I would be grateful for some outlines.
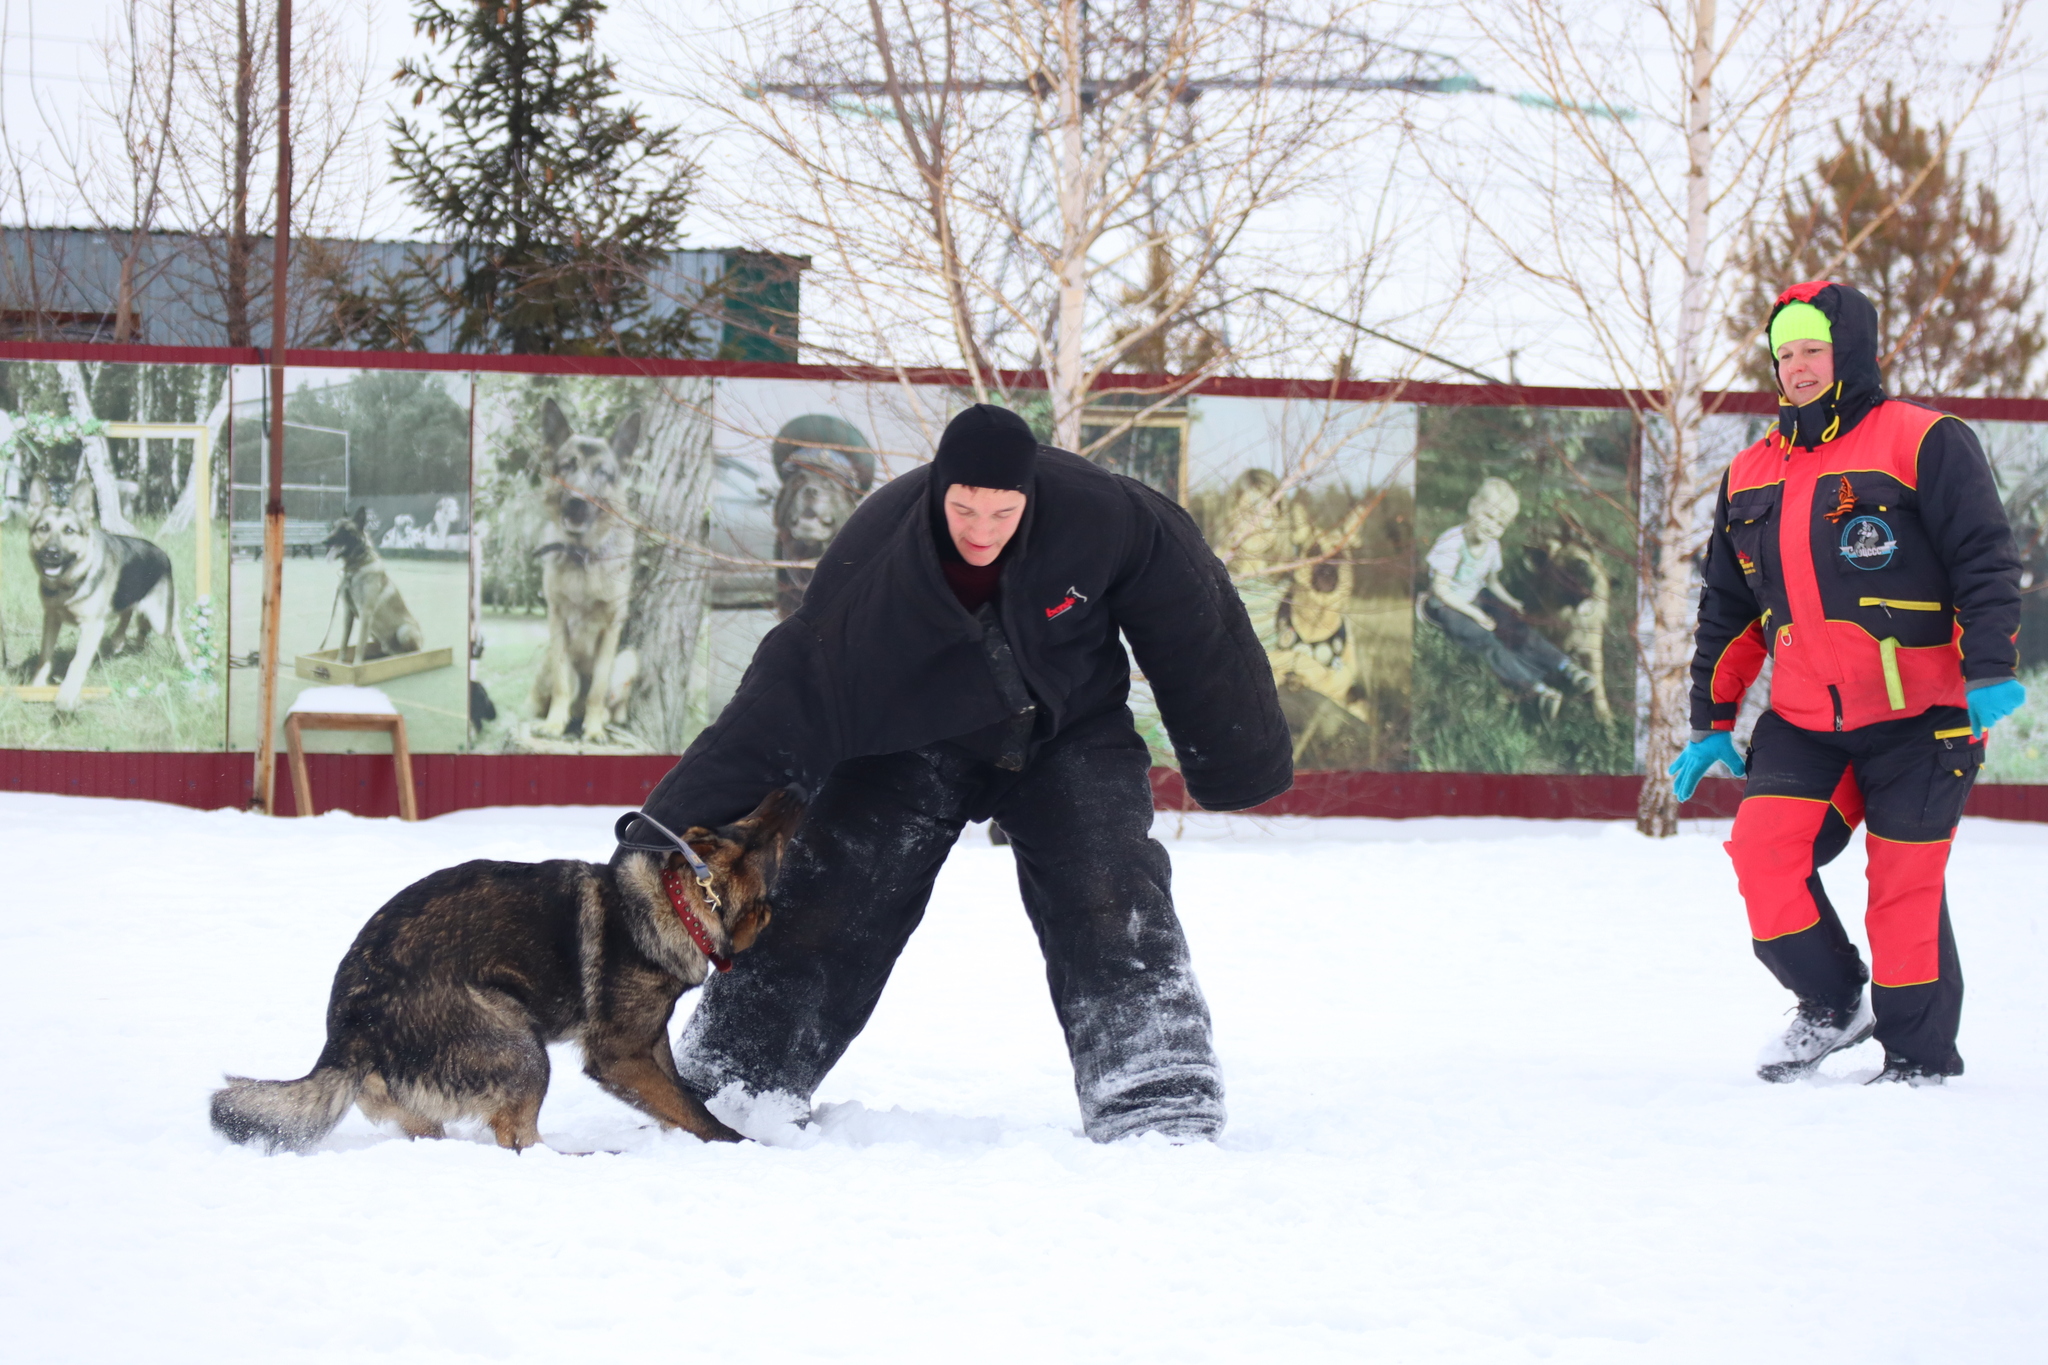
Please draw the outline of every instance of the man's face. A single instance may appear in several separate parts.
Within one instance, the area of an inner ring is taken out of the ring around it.
[[[1777,349],[1777,367],[1780,384],[1793,405],[1802,407],[1821,397],[1835,382],[1832,344],[1816,340],[1801,339],[1786,342]]]
[[[947,490],[944,503],[948,531],[957,550],[969,565],[984,566],[994,562],[1015,533],[1026,503],[1025,494],[1012,490],[985,489],[954,483]]]

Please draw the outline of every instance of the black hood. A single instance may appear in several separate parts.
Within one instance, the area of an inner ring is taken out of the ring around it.
[[[1770,317],[1771,322],[1788,303],[1809,302],[1827,316],[1832,336],[1836,382],[1822,397],[1802,407],[1793,406],[1779,383],[1779,430],[1789,444],[1811,448],[1831,441],[1853,429],[1869,411],[1886,400],[1877,361],[1877,311],[1866,295],[1851,286],[1825,281],[1814,281],[1793,286],[1778,296]],[[1767,321],[1765,335],[1767,348],[1769,333]]]

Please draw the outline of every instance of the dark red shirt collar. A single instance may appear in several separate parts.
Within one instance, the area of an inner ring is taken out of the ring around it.
[[[1002,565],[1001,559],[984,566],[974,566],[959,558],[942,558],[941,566],[950,587],[965,610],[970,614],[977,612],[981,606],[995,597],[999,588]]]

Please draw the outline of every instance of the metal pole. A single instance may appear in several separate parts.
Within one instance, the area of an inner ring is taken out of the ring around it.
[[[285,520],[284,492],[285,376],[290,228],[290,106],[291,0],[278,0],[278,81],[277,194],[272,291],[268,489],[264,523],[265,580],[257,757],[252,805],[265,813],[275,814],[276,743],[275,738]]]

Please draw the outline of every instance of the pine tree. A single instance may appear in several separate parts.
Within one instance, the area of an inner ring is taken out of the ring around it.
[[[620,102],[614,68],[593,46],[595,23],[606,7],[598,0],[417,0],[414,31],[442,49],[442,61],[406,59],[396,79],[414,89],[414,107],[432,104],[441,121],[439,134],[405,117],[393,121],[396,178],[454,255],[453,284],[424,271],[461,318],[456,346],[463,351],[661,354],[687,341],[687,313],[653,322],[646,276],[679,243],[681,219],[698,169],[683,153],[679,129],[647,125],[637,107]]]
[[[1743,265],[1754,280],[1752,306],[1729,322],[1730,333],[1740,338],[1760,326],[1778,292],[1792,283],[1823,277],[1851,284],[1871,295],[1880,315],[1879,361],[1889,392],[1938,396],[1978,393],[2016,398],[2038,392],[2030,374],[2045,345],[2042,314],[2027,311],[2035,282],[2001,262],[2015,240],[1991,186],[1970,182],[1966,156],[1945,154],[1946,129],[1915,124],[1909,101],[1889,87],[1875,104],[1861,101],[1854,132],[1836,124],[1839,147],[1781,198],[1782,218],[1755,234]],[[1747,373],[1761,388],[1775,388],[1767,349],[1759,344]],[[1893,203],[1899,207],[1842,261],[1841,250]],[[1926,176],[1909,196],[1906,192],[1924,169]]]

